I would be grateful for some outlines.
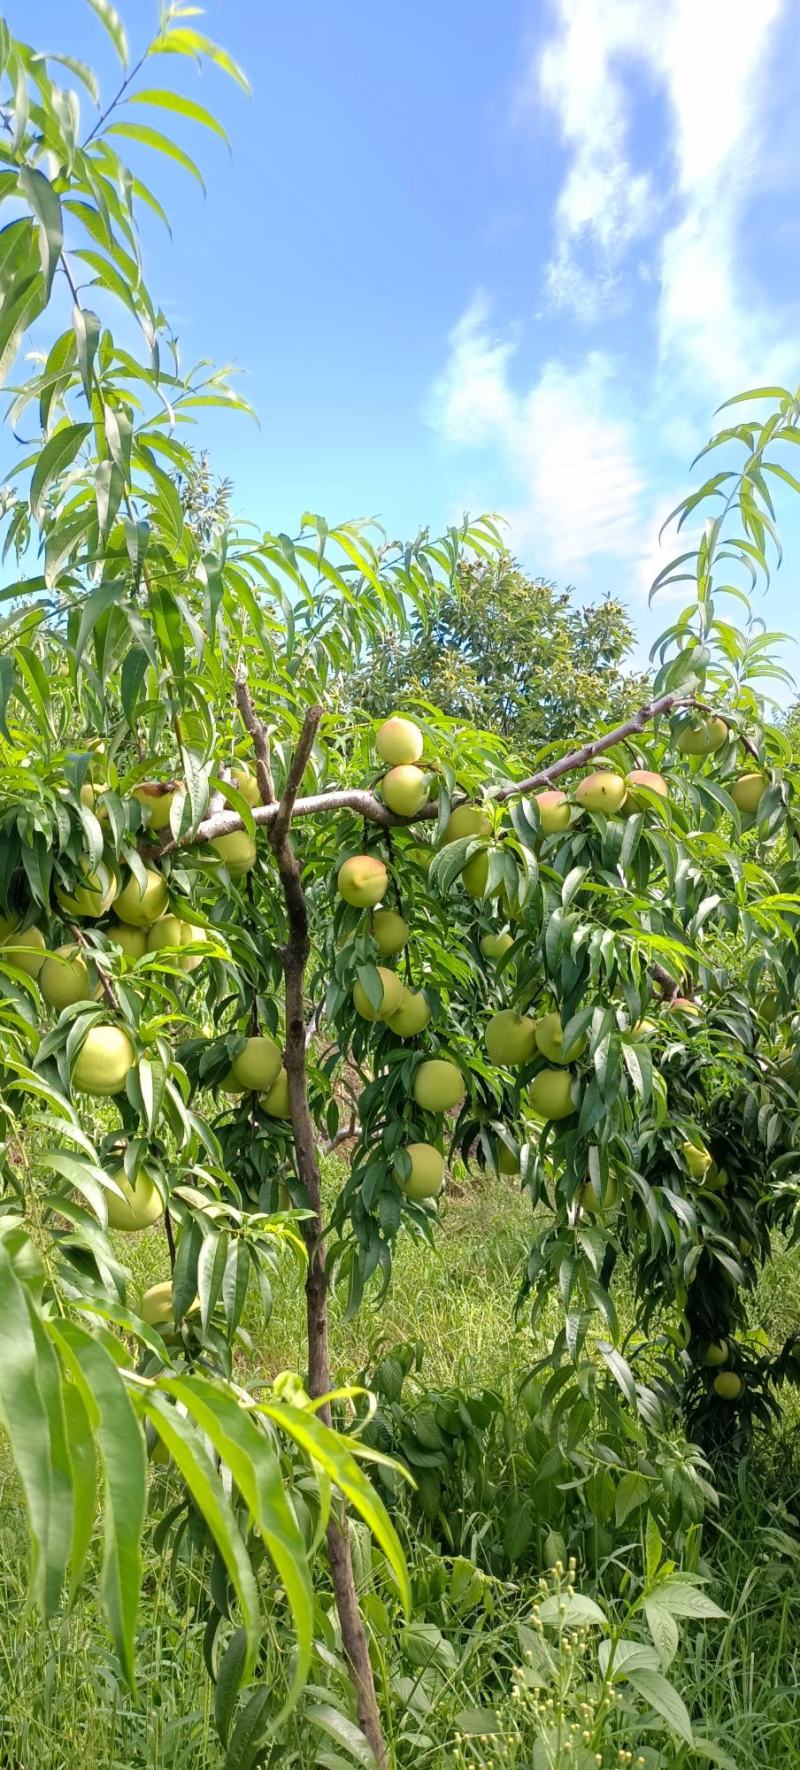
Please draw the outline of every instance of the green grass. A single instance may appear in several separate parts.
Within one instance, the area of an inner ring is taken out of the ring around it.
[[[23,1770],[123,1770],[210,1770],[223,1762],[211,1719],[212,1690],[203,1665],[201,1623],[190,1608],[196,1596],[190,1564],[178,1566],[174,1587],[167,1562],[148,1550],[138,1647],[139,1700],[124,1693],[99,1604],[88,1596],[68,1620],[45,1631],[23,1612],[26,1542],[12,1473],[5,1473],[0,1510],[0,1764]],[[800,1440],[797,1406],[791,1402],[780,1425],[738,1472],[738,1486],[703,1533],[704,1569],[729,1620],[688,1631],[671,1672],[697,1727],[719,1743],[743,1770],[800,1767],[796,1701],[800,1678]],[[515,1326],[513,1304],[530,1226],[528,1207],[511,1185],[478,1182],[446,1205],[435,1250],[406,1238],[399,1243],[391,1291],[380,1312],[368,1305],[349,1323],[334,1298],[331,1323],[333,1365],[338,1379],[349,1379],[383,1344],[420,1339],[426,1347],[423,1375],[432,1386],[492,1387],[511,1397],[534,1349],[524,1319]],[[392,1656],[385,1669],[394,1691],[393,1732],[399,1743],[399,1762],[423,1770],[442,1770],[456,1762],[456,1717],[463,1708],[507,1700],[516,1650],[515,1623],[530,1607],[534,1587],[525,1581],[492,1587],[491,1604],[476,1623],[451,1618],[454,1660],[419,1716],[420,1686]],[[296,1270],[288,1259],[276,1282],[273,1314],[268,1324],[254,1307],[248,1320],[257,1369],[267,1374],[303,1365],[303,1302]],[[800,1257],[779,1248],[753,1302],[752,1319],[775,1343],[800,1325]],[[168,1273],[163,1237],[154,1231],[121,1245],[137,1282],[146,1287]],[[281,1762],[312,1770],[315,1753],[291,1728]],[[532,1770],[534,1738],[523,1726],[521,1743],[495,1764]],[[432,1552],[412,1537],[407,1545],[417,1586],[425,1582]],[[413,1718],[416,1734],[430,1744],[401,1745]],[[687,1755],[674,1763],[700,1762]]]

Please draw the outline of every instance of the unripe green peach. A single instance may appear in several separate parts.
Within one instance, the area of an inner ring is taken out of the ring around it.
[[[111,1024],[95,1023],[89,1030],[77,1056],[72,1071],[72,1087],[95,1096],[115,1095],[124,1088],[127,1076],[136,1064],[136,1054],[129,1035],[123,1029]]]
[[[231,779],[240,794],[251,807],[255,807],[261,803],[261,797],[257,779],[246,767],[237,765],[230,769]]]
[[[585,1050],[587,1041],[585,1035],[571,1046],[568,1052],[563,1051],[563,1032],[561,1015],[556,1010],[543,1016],[536,1021],[535,1030],[536,1044],[539,1051],[551,1064],[566,1064],[578,1058]]]
[[[106,1195],[109,1227],[124,1232],[132,1233],[153,1225],[162,1214],[164,1207],[161,1195],[151,1175],[145,1166],[139,1166],[132,1185],[121,1166],[111,1176],[123,1194],[123,1198],[110,1191]]]
[[[247,1039],[242,1049],[233,1060],[230,1071],[220,1085],[224,1091],[233,1094],[252,1092],[269,1094],[279,1076],[282,1066],[282,1055],[279,1047],[269,1036],[254,1036]]]
[[[13,913],[7,914],[0,914],[0,944],[4,944],[7,939],[19,928],[22,919],[20,915]]]
[[[765,777],[760,773],[749,773],[741,776],[730,788],[730,795],[738,810],[744,815],[755,816],[767,787]]]
[[[725,1365],[729,1352],[728,1343],[724,1339],[717,1343],[711,1342],[707,1347],[702,1359],[703,1365],[708,1368],[717,1368]]]
[[[34,925],[20,931],[16,931],[3,942],[0,951],[8,963],[32,978],[38,978],[45,960],[47,947],[44,935],[38,927]]]
[[[177,794],[185,798],[185,787],[178,781],[163,783],[155,781],[139,782],[133,789],[132,796],[149,813],[148,822],[149,828],[154,832],[159,832],[167,828],[170,822],[171,810]]]
[[[503,1142],[498,1142],[497,1149],[497,1167],[500,1174],[506,1176],[515,1176],[519,1174],[521,1169],[521,1159],[519,1147],[515,1145],[513,1149]]]
[[[687,1140],[683,1143],[682,1148],[687,1167],[692,1178],[700,1182],[704,1180],[712,1164],[712,1158],[708,1150]]]
[[[557,1121],[567,1117],[575,1110],[571,1095],[571,1083],[569,1071],[563,1069],[545,1069],[534,1078],[530,1090],[530,1100],[533,1111],[546,1120]]]
[[[616,1202],[618,1194],[618,1182],[615,1174],[610,1173],[607,1178],[600,1198],[593,1182],[589,1179],[581,1189],[580,1198],[581,1208],[589,1215],[601,1215],[605,1211],[612,1208]]]
[[[124,923],[112,922],[109,926],[107,932],[108,938],[114,945],[118,946],[127,957],[133,961],[142,957],[147,949],[147,931],[143,928],[135,928]]]
[[[726,722],[718,716],[704,718],[697,718],[682,725],[677,737],[676,746],[679,752],[688,756],[705,757],[715,752],[725,743],[728,735],[728,728]]]
[[[244,830],[237,830],[212,840],[211,845],[224,863],[231,878],[238,879],[249,873],[255,867],[257,856],[256,840]]]
[[[514,944],[514,938],[510,931],[483,934],[480,941],[480,948],[483,956],[491,960],[500,960]]]
[[[714,1379],[713,1384],[714,1391],[718,1397],[726,1401],[736,1401],[741,1395],[745,1386],[742,1379],[737,1373],[731,1370],[721,1370]]]
[[[359,908],[374,907],[384,897],[388,884],[388,874],[385,864],[377,857],[369,853],[350,857],[340,865],[337,877],[337,885],[340,894],[349,905]]]
[[[146,938],[146,950],[151,953],[157,952],[170,948],[179,948],[182,942],[182,930],[184,926],[180,918],[169,912],[159,917],[150,928]]]
[[[473,854],[461,873],[461,884],[472,899],[479,899],[485,897],[488,882],[489,860],[489,853],[485,848]]]
[[[419,728],[413,721],[398,715],[393,715],[380,726],[376,736],[376,748],[379,756],[383,761],[392,766],[414,764],[418,762],[423,750],[423,735]]]
[[[264,1109],[269,1116],[287,1120],[291,1119],[291,1111],[289,1097],[287,1069],[282,1067],[275,1082],[263,1102]]]
[[[183,948],[208,938],[206,928],[181,921],[181,944]],[[183,952],[179,961],[181,970],[186,974],[194,972],[203,962],[205,954],[199,953],[194,953]]]
[[[614,816],[620,811],[625,801],[627,788],[623,777],[609,770],[598,770],[581,779],[575,790],[575,801],[584,810]]]
[[[160,1326],[171,1320],[173,1315],[172,1292],[172,1281],[164,1281],[149,1288],[143,1295],[139,1312],[142,1320],[154,1327]]]
[[[380,788],[382,798],[389,809],[399,816],[414,817],[426,801],[428,793],[428,777],[415,765],[398,765],[388,771],[382,780]]]
[[[514,1067],[528,1062],[535,1055],[536,1047],[535,1023],[531,1017],[510,1009],[498,1011],[488,1022],[485,1031],[485,1046],[491,1062],[503,1067]]]
[[[460,1069],[451,1060],[433,1059],[422,1062],[415,1074],[413,1088],[414,1102],[423,1109],[435,1113],[440,1113],[460,1105],[465,1095],[465,1083]]]
[[[375,912],[372,922],[372,933],[382,957],[393,957],[406,946],[409,936],[409,925],[397,911],[382,909]]]
[[[166,882],[161,874],[153,869],[147,867],[144,889],[133,872],[115,901],[116,914],[124,922],[134,927],[148,929],[161,917],[167,908],[168,894]]]
[[[63,944],[44,960],[39,977],[39,985],[42,995],[49,1005],[58,1011],[79,1001],[90,998],[92,994],[88,967],[78,947],[73,944]]]
[[[407,1180],[401,1180],[395,1168],[395,1177],[400,1188],[406,1197],[417,1202],[436,1196],[440,1192],[444,1177],[444,1158],[438,1150],[430,1144],[417,1142],[405,1146],[405,1150],[411,1161],[411,1172]]]
[[[385,1021],[401,1007],[404,987],[399,976],[388,968],[380,966],[376,968],[382,987],[382,997],[380,1007],[376,1010],[373,1006],[360,980],[356,980],[353,990],[353,1002],[358,1013],[370,1022]]]
[[[386,1023],[392,1032],[401,1038],[414,1037],[426,1028],[431,1018],[431,1010],[424,992],[420,990],[415,991],[403,986],[403,993],[399,1007],[387,1018]]]
[[[485,811],[478,805],[462,804],[455,807],[451,812],[441,840],[442,846],[467,836],[477,836],[488,837],[492,830],[491,822]]]
[[[60,883],[55,886],[55,899],[68,918],[84,918],[98,919],[104,915],[115,899],[117,883],[113,873],[102,863],[92,872],[87,862],[84,858],[79,864],[79,871],[83,878],[70,891]]]

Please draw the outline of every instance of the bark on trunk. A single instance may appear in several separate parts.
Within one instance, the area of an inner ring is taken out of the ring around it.
[[[328,1287],[322,1240],[322,1204],[316,1138],[307,1098],[304,980],[309,951],[308,917],[300,869],[290,836],[293,806],[322,715],[321,707],[309,710],[289,771],[281,801],[270,832],[286,905],[289,937],[283,956],[286,1003],[286,1037],[285,1062],[298,1173],[306,1189],[314,1216],[302,1226],[308,1254],[306,1286],[309,1392],[315,1399],[331,1389],[328,1326]],[[329,1565],[344,1650],[355,1690],[358,1720],[380,1770],[387,1770],[387,1757],[368,1644],[358,1605],[347,1526],[332,1518],[327,1531]],[[237,702],[254,745],[263,800],[275,803],[265,730],[256,717],[246,683],[237,683]],[[318,1411],[325,1423],[331,1425],[331,1411],[327,1404]]]

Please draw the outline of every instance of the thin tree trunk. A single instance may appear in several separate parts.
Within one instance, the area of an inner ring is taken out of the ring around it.
[[[302,1225],[308,1256],[306,1287],[309,1393],[315,1399],[331,1390],[328,1324],[328,1285],[322,1241],[323,1229],[321,1187],[315,1132],[307,1097],[304,979],[309,952],[308,916],[300,869],[289,835],[293,806],[322,715],[321,707],[310,708],[290,767],[280,805],[269,832],[286,903],[289,937],[283,956],[286,1003],[286,1036],[285,1061],[297,1166],[314,1215]],[[378,1770],[387,1770],[387,1757],[368,1644],[358,1604],[347,1527],[331,1517],[327,1532],[329,1564],[345,1654],[354,1686],[359,1724],[373,1752]],[[237,702],[255,747],[262,798],[275,803],[265,732],[255,714],[245,682],[237,683]],[[331,1425],[331,1410],[327,1403],[318,1410],[320,1419]]]

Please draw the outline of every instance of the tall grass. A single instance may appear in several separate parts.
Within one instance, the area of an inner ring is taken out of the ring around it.
[[[202,1656],[203,1619],[193,1607],[199,1595],[189,1561],[172,1570],[163,1558],[148,1551],[138,1644],[139,1690],[136,1700],[124,1692],[101,1612],[89,1596],[69,1619],[44,1631],[24,1611],[26,1543],[14,1476],[6,1465],[0,1480],[0,1764],[18,1770],[209,1770],[222,1762],[211,1719],[212,1693]],[[698,1727],[745,1769],[800,1766],[800,1427],[795,1403],[790,1404],[781,1425],[739,1469],[736,1483],[703,1531],[704,1570],[728,1620],[689,1631],[671,1673]],[[336,1298],[332,1309],[332,1352],[336,1374],[346,1379],[372,1358],[379,1343],[420,1340],[426,1348],[422,1375],[433,1385],[496,1388],[510,1398],[534,1350],[526,1320],[514,1322],[513,1303],[530,1224],[528,1207],[509,1184],[486,1182],[471,1186],[447,1202],[436,1248],[404,1238],[399,1244],[391,1290],[379,1313],[367,1306],[350,1322]],[[440,1770],[457,1762],[458,1719],[466,1709],[506,1702],[517,1648],[516,1622],[530,1607],[534,1586],[523,1581],[493,1586],[490,1603],[475,1626],[452,1620],[453,1657],[423,1715],[419,1683],[394,1656],[382,1665],[384,1683],[394,1696],[391,1726],[399,1763]],[[255,1367],[268,1374],[303,1366],[303,1298],[296,1272],[288,1261],[277,1279],[270,1322],[254,1306],[248,1319]],[[800,1324],[800,1258],[780,1247],[753,1300],[752,1321],[776,1343]],[[143,1288],[167,1274],[166,1250],[158,1231],[125,1242],[122,1251]],[[316,1750],[291,1728],[280,1763],[312,1770]],[[532,1767],[534,1739],[523,1726],[512,1756],[495,1762]],[[415,1579],[424,1586],[431,1551],[412,1539],[407,1545]],[[411,1731],[414,1750],[402,1744]],[[695,1763],[690,1753],[674,1763]]]

